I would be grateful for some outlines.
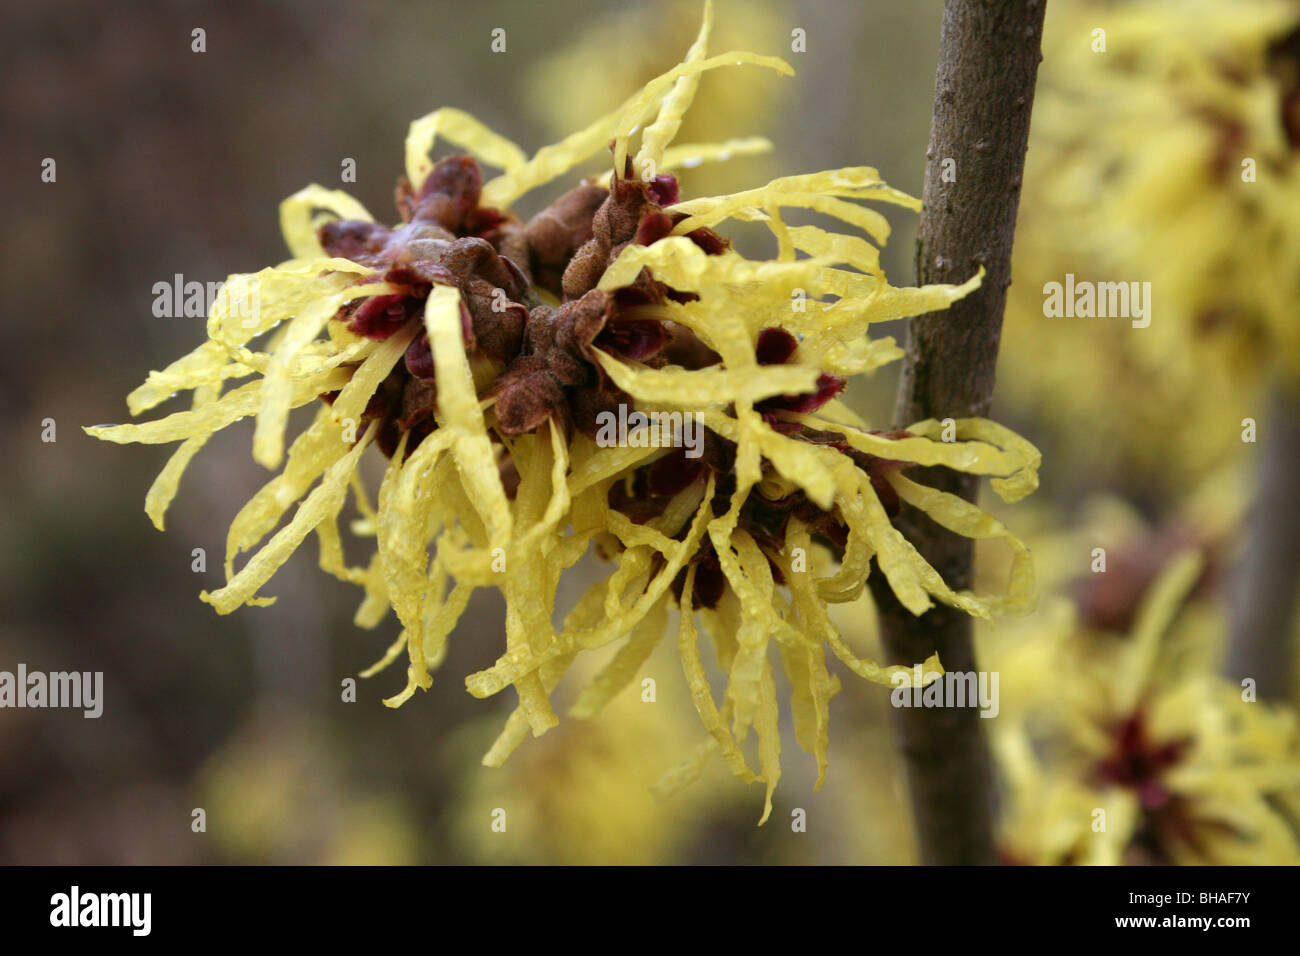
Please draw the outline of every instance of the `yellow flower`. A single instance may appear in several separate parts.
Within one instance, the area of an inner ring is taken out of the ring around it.
[[[1300,862],[1300,839],[1287,819],[1300,805],[1300,742],[1292,710],[1257,702],[1239,688],[1212,676],[1210,648],[1202,638],[1205,616],[1179,613],[1203,569],[1195,551],[1176,556],[1150,589],[1127,639],[1112,639],[1068,629],[1045,637],[1048,649],[1025,647],[1023,663],[1011,654],[1007,696],[1016,693],[1016,670],[1024,680],[1042,681],[1045,653],[1051,655],[1053,671],[1070,675],[1051,699],[1039,695],[1025,712],[1018,712],[994,734],[995,748],[1011,792],[1011,809],[1004,825],[1003,850],[1008,861],[1036,864],[1086,864],[1159,863],[1228,865]]]
[[[506,601],[505,650],[493,666],[466,679],[471,694],[484,698],[513,685],[520,703],[484,762],[498,766],[530,732],[537,737],[559,722],[549,698],[578,655],[623,640],[617,654],[577,698],[572,713],[591,717],[633,678],[677,611],[679,653],[709,743],[663,787],[691,779],[714,750],[741,779],[766,783],[765,819],[781,768],[771,641],[792,684],[796,737],[825,770],[829,700],[839,686],[826,667],[824,644],[857,675],[884,684],[908,669],[856,659],[827,619],[826,604],[856,598],[874,561],[905,607],[920,615],[937,599],[979,616],[1026,609],[1033,599],[1029,550],[1000,523],[962,499],[917,484],[900,473],[912,465],[940,465],[987,476],[1007,501],[1034,490],[1039,454],[1029,443],[989,420],[923,421],[898,432],[872,432],[834,398],[847,379],[902,356],[892,339],[869,340],[869,324],[942,309],[979,285],[893,288],[880,269],[878,247],[861,236],[786,222],[791,210],[820,212],[885,242],[889,224],[860,200],[920,208],[865,166],[787,177],[733,195],[681,200],[672,168],[728,156],[730,147],[671,145],[702,72],[745,64],[789,74],[786,62],[747,52],[706,53],[712,8],[706,6],[704,25],[683,63],[648,83],[617,110],[532,157],[459,110],[441,109],[411,125],[398,203],[404,222],[388,229],[343,194],[311,186],[283,203],[280,220],[294,259],[254,275],[231,276],[208,319],[208,340],[129,396],[133,413],[152,408],[180,389],[194,390],[194,408],[148,424],[95,427],[89,433],[115,442],[183,442],[147,496],[146,509],[159,528],[185,466],[215,430],[254,414],[253,458],[280,471],[234,518],[227,541],[227,586],[201,597],[222,613],[261,602],[260,589],[311,532],[318,534],[323,569],[366,590],[356,623],[374,628],[392,606],[403,632],[369,675],[407,654],[407,684],[387,702],[395,706],[430,684],[452,630],[476,587],[500,588]],[[1014,555],[1005,596],[954,592],[889,521],[904,501],[968,538],[1004,539]],[[610,146],[615,160],[609,176],[581,182],[525,224],[509,210],[515,201]],[[554,627],[557,588],[562,575],[593,549],[616,563]],[[713,229],[728,220],[760,222],[776,239],[775,259],[747,260]],[[337,521],[350,491],[362,518],[352,529],[377,541],[367,567],[345,565]],[[697,611],[728,680],[721,705],[712,696],[698,643]],[[390,460],[373,506],[358,475],[360,458],[372,444]],[[631,412],[673,425],[671,448],[626,425]],[[316,404],[315,422],[282,449],[290,409]],[[429,152],[438,138],[470,151],[433,164]],[[258,546],[299,500],[295,514],[236,572],[236,557]],[[755,774],[741,748],[753,728],[761,767]],[[483,183],[478,161],[503,171]],[[228,379],[254,379],[225,392]]]

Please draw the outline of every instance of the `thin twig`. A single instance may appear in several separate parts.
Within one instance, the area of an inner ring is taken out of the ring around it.
[[[987,270],[982,288],[945,312],[918,317],[910,323],[909,345],[899,388],[896,421],[901,426],[927,418],[983,416],[990,407],[1032,102],[1040,54],[1044,0],[946,0],[941,32],[934,112],[917,252],[917,283],[961,283],[982,266]],[[994,862],[991,766],[978,711],[973,708],[910,708],[897,711],[897,724],[906,761],[922,862],[929,864],[982,864]],[[936,650],[946,671],[976,671],[970,618],[963,612],[939,605],[917,618],[898,604],[880,572],[869,578],[880,615],[885,646],[890,661],[916,663]],[[905,512],[897,526],[955,590],[972,583],[973,544],[913,512]],[[975,501],[978,479],[940,468],[922,470],[920,481]]]
[[[1258,435],[1259,461],[1255,499],[1247,522],[1244,549],[1233,574],[1230,611],[1231,620],[1224,674],[1236,682],[1251,677],[1260,700],[1285,699],[1291,688],[1292,625],[1300,579],[1300,508],[1295,499],[1295,469],[1300,460],[1300,396],[1293,387],[1280,383],[1274,387],[1269,412]]]

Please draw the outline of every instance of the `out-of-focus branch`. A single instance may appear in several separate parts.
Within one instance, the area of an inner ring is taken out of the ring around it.
[[[910,340],[900,385],[895,421],[902,427],[921,419],[986,415],[990,407],[1020,189],[1038,64],[1045,4],[1042,0],[946,0],[942,25],[935,102],[917,254],[917,283],[961,283],[983,266],[987,272],[981,288],[945,312],[918,317],[910,323]],[[907,708],[896,713],[908,774],[922,861],[928,864],[984,864],[993,862],[992,766],[976,708]],[[940,605],[917,618],[900,606],[878,571],[869,578],[878,608],[888,659],[913,664],[937,651],[946,671],[975,671],[971,621],[965,613]],[[906,511],[897,525],[955,590],[972,584],[973,544],[915,513]],[[934,467],[918,477],[927,484],[975,501],[977,479]]]
[[[1293,387],[1280,382],[1274,389],[1268,415],[1258,434],[1259,459],[1255,499],[1247,522],[1244,549],[1233,574],[1230,607],[1231,621],[1224,673],[1234,681],[1253,678],[1260,699],[1282,699],[1291,689],[1292,624],[1300,578],[1300,504],[1295,497],[1295,469],[1300,460],[1300,396]]]

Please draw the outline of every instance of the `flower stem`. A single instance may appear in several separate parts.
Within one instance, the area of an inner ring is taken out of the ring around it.
[[[1045,6],[1043,0],[946,0],[942,24],[934,110],[917,253],[917,284],[965,282],[981,265],[987,271],[981,288],[946,311],[912,319],[895,420],[902,427],[925,418],[985,416],[990,406],[1037,68]],[[992,770],[977,708],[911,708],[897,710],[897,725],[906,762],[922,863],[930,864],[985,864],[994,862]],[[946,671],[975,671],[971,619],[963,612],[939,605],[917,618],[899,605],[879,572],[870,577],[889,660],[912,664],[937,651]],[[900,529],[955,590],[972,585],[973,544],[909,510],[897,522]],[[917,479],[974,502],[978,491],[977,478],[933,467]]]

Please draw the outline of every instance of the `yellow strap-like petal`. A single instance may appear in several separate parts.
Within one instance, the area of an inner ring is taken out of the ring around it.
[[[173,454],[147,491],[144,510],[157,530],[164,531],[164,516],[178,489],[181,477],[194,456],[206,442],[209,436],[205,434],[186,439]],[[219,386],[203,386],[195,392],[193,406],[197,409],[215,400],[219,392]]]
[[[689,109],[698,88],[700,75],[696,73],[679,78],[662,102],[656,119],[644,132],[640,149],[634,161],[634,172],[642,176],[648,162],[652,177],[657,174],[662,163],[664,150],[672,142],[678,131],[685,113]],[[698,63],[706,58],[708,39],[712,28],[714,15],[713,0],[706,0],[701,26],[697,37],[684,58],[684,63]]]
[[[351,451],[328,469],[318,486],[299,507],[292,520],[263,547],[226,586],[212,593],[204,592],[199,596],[222,614],[227,614],[256,596],[258,591],[285,562],[307,536],[327,515],[337,513],[345,495],[350,475],[364,449],[368,445],[374,430],[373,425]]]
[[[700,655],[691,597],[694,589],[695,566],[688,568],[681,599],[678,644],[681,661],[694,704],[704,726],[719,746],[725,761],[733,774],[749,784],[757,778],[746,762],[712,696]]]
[[[695,370],[673,367],[654,369],[626,364],[596,349],[595,358],[619,387],[637,399],[696,410],[704,406],[723,406],[742,398],[753,403],[769,396],[815,392],[819,369],[801,365],[761,365],[731,369],[715,366]]]
[[[1014,551],[1006,597],[999,598],[966,594],[993,614],[1026,614],[1033,611],[1035,603],[1035,578],[1033,561],[1029,549],[1000,522],[973,504],[958,496],[916,483],[895,472],[888,475],[888,480],[901,499],[924,512],[937,523],[960,535],[975,540],[1004,539]]]
[[[438,412],[441,427],[454,429],[457,435],[453,450],[465,487],[471,491],[475,506],[488,531],[492,547],[508,549],[512,525],[508,501],[501,483],[497,458],[487,433],[464,346],[458,289],[448,286],[434,286],[426,304],[425,321],[433,356],[438,386]]]
[[[648,83],[624,109],[616,124],[615,169],[622,170],[627,153],[627,140],[644,121],[646,116],[676,84],[678,80],[721,67],[751,65],[766,67],[782,75],[794,75],[794,69],[781,58],[760,55],[744,51],[730,51],[713,57],[679,64]]]
[[[771,141],[761,135],[732,139],[719,143],[680,144],[664,149],[659,171],[671,171],[675,169],[692,169],[707,163],[726,162],[736,157],[765,154],[774,148]]]

